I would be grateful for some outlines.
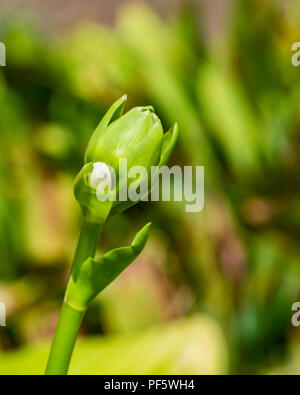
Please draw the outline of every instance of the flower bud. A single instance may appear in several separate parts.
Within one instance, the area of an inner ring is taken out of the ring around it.
[[[133,180],[121,171],[121,165],[125,162],[128,171],[135,166],[142,166],[145,170],[145,175],[150,175],[152,166],[161,166],[166,163],[174,147],[178,133],[178,128],[176,124],[168,133],[164,134],[160,120],[151,106],[133,108],[123,116],[123,111],[127,96],[122,96],[107,112],[92,136],[88,145],[85,156],[85,164],[78,176],[75,183],[75,196],[82,207],[84,214],[88,221],[104,223],[108,216],[122,211],[136,203],[128,200],[118,200],[117,196],[125,192],[134,182],[144,189],[146,196],[149,191],[148,177],[141,177],[137,180]]]
[[[89,176],[89,185],[97,191],[100,189],[102,191],[108,191],[112,189],[112,177],[111,172],[109,168],[105,163],[101,162],[95,162],[97,163],[93,163],[93,170],[91,174]]]

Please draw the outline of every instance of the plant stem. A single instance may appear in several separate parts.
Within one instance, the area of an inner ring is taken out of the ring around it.
[[[85,313],[77,311],[65,303],[64,302],[62,308],[51,350],[46,371],[46,375],[63,375],[67,374],[74,347],[81,323]]]
[[[94,258],[99,238],[101,229],[101,225],[88,222],[83,219],[82,225],[77,248],[73,262],[72,269],[72,273],[77,270],[80,266],[86,259],[90,257]]]
[[[46,370],[46,375],[63,375],[67,374],[76,340],[85,311],[78,311],[64,302],[62,308],[55,335],[53,341],[51,350]],[[76,275],[76,271],[85,260],[90,257],[94,257],[99,238],[101,226],[97,224],[90,223],[83,220],[78,245],[74,259],[71,273]]]

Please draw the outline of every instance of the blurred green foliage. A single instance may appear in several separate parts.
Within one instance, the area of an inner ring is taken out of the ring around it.
[[[196,374],[200,371],[205,374],[210,374],[213,370],[217,375],[225,372],[227,361],[227,354],[223,336],[218,326],[206,317],[195,316],[189,319],[166,325],[163,329],[157,328],[132,336],[107,336],[103,339],[95,338],[80,340],[75,353],[70,374],[118,374],[123,371],[129,374]],[[13,371],[17,374],[43,374],[44,366],[40,363],[47,358],[48,347],[41,344],[32,348],[12,353],[0,362],[0,369],[2,374],[9,374]],[[200,354],[199,349],[203,350]]]
[[[171,18],[164,20],[139,2],[121,7],[113,27],[82,23],[72,31],[56,37],[48,36],[27,16],[18,14],[3,17],[0,27],[0,40],[7,45],[7,67],[0,69],[0,299],[8,307],[7,328],[0,328],[1,373],[39,372],[46,358],[46,348],[37,345],[50,341],[56,322],[76,241],[80,213],[73,197],[73,180],[81,166],[88,139],[107,108],[115,99],[127,92],[130,106],[153,104],[167,129],[176,119],[180,126],[180,140],[171,162],[182,165],[204,165],[206,173],[206,200],[204,212],[189,215],[179,203],[144,203],[110,220],[99,246],[99,254],[128,242],[137,229],[150,219],[154,228],[144,254],[91,307],[84,323],[82,335],[99,335],[95,340],[83,340],[75,354],[72,372],[135,373],[137,368],[146,373],[188,372],[203,373],[300,372],[299,331],[291,326],[291,305],[300,298],[300,214],[299,209],[300,151],[300,70],[291,65],[291,44],[300,38],[299,7],[296,2],[283,8],[268,0],[244,0],[235,4],[222,39],[208,39],[202,32],[204,15],[189,7],[182,8]],[[188,319],[191,313],[206,314],[209,318]],[[225,360],[229,349],[229,368]],[[222,340],[221,330],[226,338],[226,346]],[[208,346],[204,340],[209,332]]]

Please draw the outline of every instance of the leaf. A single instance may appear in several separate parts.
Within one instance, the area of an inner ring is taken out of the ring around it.
[[[70,279],[66,294],[66,302],[75,309],[81,311],[85,311],[92,300],[105,288],[123,272],[138,256],[142,251],[147,241],[151,225],[151,223],[149,223],[138,233],[130,246],[116,249],[109,252],[102,257],[94,259],[88,258],[82,265],[79,272],[77,273],[76,278],[72,274]]]

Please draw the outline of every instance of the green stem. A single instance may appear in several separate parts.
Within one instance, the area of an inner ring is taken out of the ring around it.
[[[53,341],[51,350],[46,370],[46,375],[63,375],[67,374],[76,340],[85,311],[78,311],[73,308],[64,302],[62,308],[55,335]],[[78,245],[74,259],[72,269],[72,275],[76,276],[76,272],[82,263],[89,257],[94,257],[99,238],[101,226],[97,224],[90,223],[83,220]]]
[[[77,248],[73,262],[72,273],[77,270],[80,266],[86,259],[90,257],[94,257],[99,239],[101,229],[101,225],[87,222],[88,221],[83,220],[79,239]]]
[[[67,374],[74,347],[81,323],[85,313],[77,311],[65,303],[64,302],[62,308],[51,350],[46,371],[46,375],[63,375]]]

